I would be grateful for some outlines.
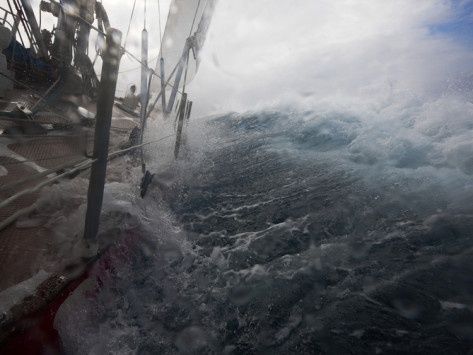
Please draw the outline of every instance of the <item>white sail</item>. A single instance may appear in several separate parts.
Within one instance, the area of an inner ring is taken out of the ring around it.
[[[200,52],[205,41],[206,36],[217,0],[173,0],[171,4],[162,41],[162,47],[160,57],[164,58],[164,69],[166,80],[172,74],[181,59],[187,39],[192,36],[193,40],[192,50],[189,59],[187,70],[186,83],[190,82],[194,77],[198,69]],[[152,80],[151,91],[153,93],[160,91],[160,85],[159,80]],[[158,61],[156,73],[160,73],[160,62]],[[180,86],[184,85],[184,80],[181,80]],[[174,83],[172,78],[170,84]]]

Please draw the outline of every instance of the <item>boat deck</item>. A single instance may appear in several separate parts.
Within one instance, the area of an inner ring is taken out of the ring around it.
[[[10,292],[24,283],[35,278],[35,275],[46,272],[52,278],[68,274],[64,268],[67,263],[66,256],[60,253],[59,241],[53,238],[51,230],[51,217],[66,219],[85,202],[71,191],[71,196],[66,210],[58,205],[56,213],[52,205],[47,212],[36,209],[35,204],[41,196],[41,190],[33,192],[26,193],[8,205],[0,208],[0,223],[15,215],[19,211],[30,209],[31,212],[0,230],[0,301],[2,295]],[[74,125],[68,128],[50,129],[46,133],[35,135],[9,133],[0,135],[0,203],[26,190],[31,189],[69,168],[89,159],[93,151],[93,127]],[[132,130],[138,123],[115,108],[110,141],[110,151],[118,151],[121,143],[127,140]],[[35,123],[49,123],[67,124],[78,122],[73,116],[70,123],[64,120],[64,114],[52,111],[43,113]],[[10,97],[10,103],[30,98],[30,103],[34,98],[28,93],[17,91],[16,96]],[[85,181],[76,188],[82,189],[81,195],[86,197],[88,170],[77,175]],[[6,129],[10,129],[14,126],[10,120],[0,121],[0,133]],[[0,308],[0,326],[5,322],[5,316],[10,323],[11,315],[1,314],[6,312]],[[63,185],[67,187],[71,181],[70,177],[56,181],[56,186]],[[3,101],[0,105],[4,111],[8,105]],[[0,344],[2,337],[4,330],[0,329]],[[20,313],[13,317],[22,317]],[[74,225],[70,228],[80,228]],[[35,307],[42,307],[40,303]]]

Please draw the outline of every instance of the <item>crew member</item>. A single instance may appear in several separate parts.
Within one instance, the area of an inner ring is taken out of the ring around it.
[[[137,108],[140,101],[140,96],[136,94],[136,85],[131,85],[129,91],[123,100],[123,104],[126,108],[131,110],[133,111]]]

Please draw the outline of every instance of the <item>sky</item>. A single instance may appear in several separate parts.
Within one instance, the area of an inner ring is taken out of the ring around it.
[[[309,105],[314,102],[367,102],[400,92],[421,95],[441,95],[447,82],[471,75],[473,71],[473,0],[219,0],[202,55],[199,73],[189,87],[190,97],[194,99],[197,114],[204,115],[232,111],[245,111],[284,105]],[[137,2],[130,32],[126,36],[133,4],[132,0],[103,0],[113,26],[121,30],[127,39],[127,48],[138,56],[143,23],[144,1]],[[147,25],[151,40],[151,59],[156,58],[159,51],[159,21],[157,0],[148,0]],[[139,65],[126,56],[122,59],[118,93],[123,93],[130,84],[139,82]],[[163,28],[170,0],[161,0],[161,19]]]
[[[472,1],[420,0],[385,0],[381,1],[365,0],[298,0],[290,1],[269,0],[243,1],[221,1],[215,15],[202,66],[193,88],[208,110],[241,110],[281,105],[292,105],[296,102],[309,104],[315,101],[341,102],[366,100],[395,91],[411,92],[428,95],[440,94],[444,82],[472,72],[472,37],[467,36],[473,26]],[[214,96],[207,95],[216,81]]]
[[[432,31],[435,33],[443,33],[451,35],[455,38],[471,48],[473,45],[473,0],[469,0],[467,1],[459,1],[452,3],[455,15],[450,21],[445,22],[432,26]]]

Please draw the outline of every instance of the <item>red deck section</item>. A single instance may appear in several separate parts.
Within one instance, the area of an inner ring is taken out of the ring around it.
[[[91,278],[95,279],[96,288],[86,294],[89,297],[95,297],[105,281],[110,279],[118,265],[126,264],[131,262],[134,253],[137,252],[140,244],[140,236],[131,232],[129,232],[121,242],[104,250],[100,256],[94,259],[88,263],[82,274],[72,281],[45,307],[34,314],[27,317],[18,322],[17,330],[14,334],[6,343],[0,346],[0,354],[11,355],[42,355],[46,354],[51,355],[62,354],[61,341],[58,333],[54,326],[54,321],[58,311],[62,305],[68,298],[87,278]]]
[[[87,277],[87,273],[84,273],[80,278],[70,283],[67,288],[62,291],[47,307],[32,315],[22,320],[18,324],[18,328],[22,329],[15,334],[7,343],[0,347],[0,353],[7,355],[42,355],[46,354],[50,355],[61,354],[61,344],[58,332],[54,329],[54,319],[60,307],[69,296]]]

